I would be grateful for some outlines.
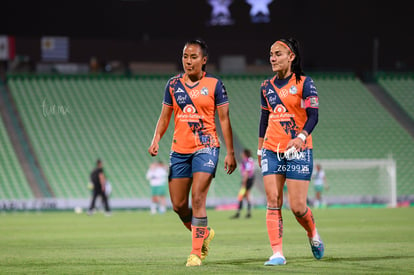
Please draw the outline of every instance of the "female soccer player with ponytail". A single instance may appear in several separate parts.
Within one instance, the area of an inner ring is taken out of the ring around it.
[[[170,196],[173,208],[187,229],[192,232],[192,249],[185,266],[200,266],[208,253],[210,243],[214,236],[215,232],[208,224],[206,205],[207,196],[210,185],[215,175],[219,158],[220,144],[216,127],[215,115],[217,112],[227,151],[224,160],[224,168],[228,175],[233,173],[237,166],[234,154],[232,130],[229,113],[229,104],[227,92],[221,80],[205,71],[208,55],[208,48],[205,42],[200,40],[190,40],[185,44],[182,54],[182,63],[184,72],[170,79],[165,87],[164,98],[161,113],[156,126],[151,144],[148,150],[151,156],[157,156],[160,141],[167,129],[172,115],[174,112],[174,132],[170,156],[169,179],[169,186]],[[190,205],[190,192],[191,194],[191,209]]]
[[[324,253],[324,245],[317,231],[311,209],[306,204],[308,189],[313,167],[312,144],[312,138],[311,134],[318,121],[318,95],[312,79],[304,75],[300,62],[300,55],[297,41],[291,38],[278,40],[270,47],[270,62],[275,75],[261,83],[261,113],[258,146],[259,163],[261,167],[267,199],[267,206],[266,221],[268,234],[273,255],[263,264],[267,266],[281,265],[286,263],[282,248],[283,228],[283,222],[281,209],[283,204],[283,189],[285,182],[289,191],[288,196],[290,207],[300,225],[306,230],[313,255],[318,260],[322,258]]]

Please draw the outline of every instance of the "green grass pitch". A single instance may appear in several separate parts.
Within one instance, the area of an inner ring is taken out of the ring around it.
[[[267,267],[262,265],[271,254],[266,228],[264,209],[254,209],[252,219],[241,218],[237,220],[228,219],[234,211],[222,211],[208,210],[209,224],[216,230],[216,236],[211,245],[210,253],[201,267],[185,267],[186,259],[191,250],[191,235],[171,210],[163,215],[151,215],[146,211],[115,211],[110,218],[98,213],[93,216],[71,212],[0,212],[0,274],[191,274],[264,274],[268,273],[289,274],[414,274],[414,207],[393,209],[379,208],[362,208],[324,209],[313,210],[319,232],[325,243],[325,257],[321,260],[315,260],[311,253],[306,234],[289,211],[284,211],[284,253],[288,263],[284,266]]]

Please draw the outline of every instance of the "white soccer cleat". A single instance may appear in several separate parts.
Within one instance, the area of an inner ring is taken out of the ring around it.
[[[286,264],[286,260],[284,256],[279,252],[278,252],[274,254],[269,258],[269,260],[264,263],[265,266],[269,266],[284,265]]]

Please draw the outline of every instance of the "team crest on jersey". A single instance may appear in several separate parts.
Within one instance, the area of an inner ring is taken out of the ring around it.
[[[289,90],[289,93],[293,95],[297,93],[297,89],[296,86],[292,85]]]
[[[183,112],[186,113],[190,113],[192,114],[196,112],[196,110],[194,106],[189,104],[187,105],[183,108]]]
[[[200,92],[201,94],[202,95],[206,95],[204,96],[208,95],[209,92],[208,89],[209,88],[203,87]]]
[[[286,110],[285,106],[284,106],[281,104],[277,104],[274,109],[274,112],[277,113],[282,113],[286,112]]]

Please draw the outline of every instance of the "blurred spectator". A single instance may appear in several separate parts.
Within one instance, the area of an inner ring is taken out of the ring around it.
[[[152,199],[150,207],[151,214],[156,214],[158,210],[161,214],[166,212],[166,198],[165,200],[168,177],[167,167],[162,161],[158,161],[151,164],[148,170],[146,175],[146,179],[150,182]]]

